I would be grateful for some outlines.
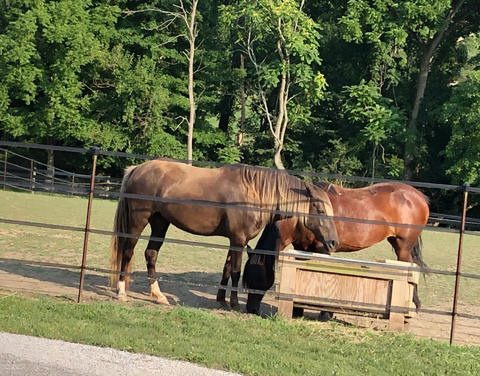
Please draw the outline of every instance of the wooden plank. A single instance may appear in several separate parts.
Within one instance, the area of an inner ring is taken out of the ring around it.
[[[408,282],[413,283],[418,285],[420,278],[420,273],[421,275],[420,269],[417,265],[413,263],[409,263],[396,260],[390,260],[388,259],[384,261],[388,266],[388,264],[393,265],[407,266],[409,267],[407,275],[408,275],[407,280]]]
[[[389,281],[381,279],[359,277],[352,275],[345,275],[308,271],[300,268],[297,273],[297,278],[295,291],[296,295],[300,295],[299,301],[307,301],[303,296],[318,298],[322,298],[336,300],[343,300],[352,302],[351,307],[355,306],[355,303],[372,304],[378,311],[378,306],[382,306],[386,307],[388,295]]]
[[[296,272],[297,270],[293,264],[294,258],[282,256],[279,260],[279,263],[282,271],[281,274],[281,280],[280,282],[279,293],[278,314],[286,318],[291,319],[293,311],[293,294],[295,294]]]
[[[354,275],[375,278],[380,278],[396,280],[403,280],[407,278],[412,282],[418,283],[418,279],[419,272],[418,267],[414,264],[390,260],[386,260],[389,262],[368,262],[357,260],[353,260],[343,259],[326,255],[311,254],[307,252],[293,251],[287,251],[283,252],[286,257],[296,257],[294,262],[297,268],[303,268],[309,270],[323,271],[332,273]],[[307,255],[312,255],[312,259],[306,259]]]
[[[389,328],[391,330],[404,331],[405,327],[405,313],[400,311],[406,306],[406,290],[405,283],[398,281],[393,281],[392,285],[391,302],[390,301]]]

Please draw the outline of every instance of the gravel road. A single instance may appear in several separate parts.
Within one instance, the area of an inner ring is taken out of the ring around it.
[[[170,360],[162,358],[139,354],[134,354],[109,348],[104,348],[70,343],[57,340],[52,340],[0,332],[0,376],[23,376],[27,375],[46,376],[108,376],[116,374],[134,376],[157,375],[180,376],[232,376],[237,374],[213,370],[190,363]]]

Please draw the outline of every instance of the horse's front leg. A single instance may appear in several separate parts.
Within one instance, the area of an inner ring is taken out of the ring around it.
[[[217,293],[217,297],[216,299],[222,308],[227,308],[226,297],[226,286],[228,285],[228,281],[231,275],[231,268],[232,252],[233,251],[229,250],[227,256],[224,266],[222,274],[222,278],[220,283],[221,287],[219,289]]]

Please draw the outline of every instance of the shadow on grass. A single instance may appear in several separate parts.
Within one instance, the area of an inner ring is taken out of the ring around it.
[[[73,294],[78,294],[80,279],[80,269],[63,267],[51,263],[0,259],[0,271],[6,272],[0,279],[0,288],[45,293],[59,296],[64,295],[69,296]],[[167,297],[171,305],[183,305],[196,308],[215,309],[221,308],[215,299],[222,273],[185,272],[187,273],[157,273],[161,290]],[[83,291],[92,299],[115,299],[115,290],[108,286],[108,273],[94,270],[86,270]],[[130,301],[152,302],[149,293],[149,284],[146,272],[133,272],[128,295]],[[239,301],[243,312],[246,302],[246,294],[239,292]],[[230,288],[227,288],[227,303],[229,299]],[[265,303],[265,307],[268,311],[269,305]]]

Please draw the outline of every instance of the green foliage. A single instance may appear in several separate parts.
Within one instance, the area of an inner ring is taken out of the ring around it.
[[[0,56],[0,83],[3,103],[0,115],[2,128],[14,136],[27,136],[36,141],[51,139],[66,139],[77,136],[75,124],[81,125],[89,122],[83,116],[89,102],[83,94],[83,85],[80,79],[82,69],[96,57],[105,46],[98,40],[96,33],[98,27],[93,25],[89,10],[89,2],[64,0],[57,2],[42,1],[33,3],[22,11],[22,5],[16,2],[11,3],[0,22],[4,25],[5,32],[1,37],[2,50]],[[112,22],[108,17],[104,22]]]
[[[302,10],[297,2],[293,0],[283,1],[264,1],[255,0],[231,5],[221,5],[222,15],[222,24],[225,30],[236,30],[236,42],[250,59],[251,63],[256,64],[257,78],[262,88],[269,90],[276,88],[280,81],[280,77],[284,72],[292,76],[292,86],[297,85],[305,93],[312,96],[312,99],[319,99],[326,86],[325,78],[315,67],[321,63],[318,48],[318,40],[320,39],[319,26]],[[287,66],[282,58],[291,58]]]
[[[266,131],[273,139],[277,167],[281,167],[278,162],[279,157],[277,153],[284,147],[284,135],[287,128],[304,117],[310,105],[321,98],[327,86],[324,76],[318,69],[321,61],[318,49],[320,36],[319,27],[303,10],[301,4],[294,0],[282,1],[272,1],[254,0],[221,7],[222,15],[222,23],[225,30],[235,30],[235,44],[245,56],[248,63],[247,74],[252,82],[249,86],[254,105],[261,109],[268,123]]]
[[[272,125],[282,116],[280,103],[281,93],[287,93],[288,125],[284,135],[282,152],[285,167],[400,178],[407,144],[416,146],[407,153],[415,159],[414,179],[441,183],[465,180],[477,181],[476,148],[465,141],[467,133],[475,134],[473,110],[463,103],[475,103],[475,70],[478,66],[478,35],[480,22],[480,2],[464,1],[428,63],[429,75],[415,129],[407,132],[424,52],[435,35],[444,26],[451,7],[458,3],[447,0],[378,1],[320,0],[316,2],[250,0],[241,2],[203,1],[198,6],[199,25],[195,63],[196,128],[194,134],[194,159],[227,162],[239,161],[270,166],[277,147],[265,114],[269,112]],[[147,0],[126,1],[62,0],[17,1],[0,2],[0,128],[3,139],[84,147],[98,146],[107,149],[185,159],[186,155],[188,100],[185,24],[173,14],[178,11],[178,1],[154,2]],[[121,171],[124,162],[106,158],[100,161],[99,169]],[[234,136],[240,129],[244,137],[242,147],[235,143]],[[240,88],[245,95],[245,107],[241,109]],[[78,159],[78,168],[83,170],[88,162]]]
[[[342,142],[342,140],[331,140],[330,142],[331,146],[327,150],[326,157],[327,155],[325,166],[320,167],[321,171],[326,173],[330,173],[346,175],[355,175],[361,167],[361,163],[350,151],[346,143]]]
[[[447,173],[450,177],[453,184],[462,184],[465,182],[478,186],[480,183],[480,71],[470,71],[467,76],[467,81],[461,83],[453,88],[451,100],[442,107],[442,117],[444,122],[450,127],[452,131],[450,139],[445,151],[445,165]]]
[[[359,85],[351,86],[346,87],[345,91],[347,98],[344,107],[346,118],[350,123],[353,129],[360,129],[355,137],[355,148],[362,151],[368,143],[373,146],[372,161],[372,175],[375,175],[376,169],[375,163],[378,156],[379,147],[384,151],[384,147],[382,144],[387,142],[393,135],[398,139],[404,132],[407,120],[404,111],[392,105],[393,101],[388,98],[383,97],[377,87],[371,84],[367,84],[362,80]],[[396,178],[400,175],[399,165],[400,159],[395,155],[389,156],[393,163],[390,167],[383,154],[383,161],[387,170],[387,175]]]
[[[421,44],[425,44],[437,31],[451,5],[451,0],[439,0],[433,1],[419,0],[399,2],[392,0],[370,2],[372,1],[349,1],[347,10],[340,20],[343,31],[343,37],[346,41],[370,45],[369,58],[370,70],[374,79],[382,84],[397,85],[402,82],[406,74],[411,74],[411,69],[418,72]]]
[[[357,123],[363,126],[360,132],[360,138],[377,145],[387,138],[393,133],[400,132],[406,121],[406,116],[397,108],[390,105],[393,101],[387,98],[383,97],[377,87],[367,84],[362,80],[359,85],[351,86],[346,87],[347,100],[344,106],[347,119],[353,124]]]

